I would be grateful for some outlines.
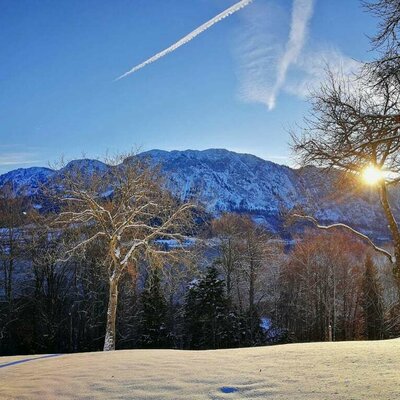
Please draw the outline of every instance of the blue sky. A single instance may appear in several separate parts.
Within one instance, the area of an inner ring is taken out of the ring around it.
[[[215,25],[181,48],[124,79],[114,81],[121,74],[172,44],[207,20],[234,4],[236,0],[57,0],[0,0],[0,173],[16,168],[37,165],[44,166],[60,158],[97,157],[110,153],[127,152],[133,149],[202,149],[215,147],[250,153],[281,163],[291,164],[288,128],[300,122],[307,109],[305,98],[307,89],[319,83],[325,61],[348,72],[357,67],[357,61],[371,58],[367,35],[374,33],[376,21],[363,11],[358,0],[258,0]],[[282,71],[291,31],[297,53],[293,59],[286,57],[286,71],[276,91],[277,77]],[[300,17],[307,28],[302,39],[296,32],[292,16],[296,2]],[[308,16],[300,15],[307,6],[311,10]]]

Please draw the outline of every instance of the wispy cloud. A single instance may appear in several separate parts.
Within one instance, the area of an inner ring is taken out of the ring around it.
[[[200,26],[166,49],[160,52],[138,65],[134,67],[128,71],[117,78],[117,80],[121,79],[135,72],[156,61],[170,53],[176,50],[180,47],[186,44],[211,27],[222,20],[240,10],[250,4],[254,0],[242,0],[224,11]]]
[[[245,18],[239,31],[237,44],[235,52],[238,61],[239,95],[243,101],[263,103],[270,111],[275,107],[279,93],[284,92],[300,98],[306,98],[312,90],[317,88],[325,78],[327,65],[333,73],[345,76],[350,76],[358,71],[361,65],[359,62],[347,56],[334,47],[314,41],[307,43],[308,26],[313,14],[315,0],[293,0],[291,15],[275,0],[270,0],[263,3],[255,5],[245,13]],[[283,30],[282,26],[288,30]]]
[[[318,49],[307,51],[297,60],[296,65],[297,74],[295,78],[288,79],[283,89],[286,92],[301,98],[306,98],[311,92],[319,87],[321,83],[326,77],[327,67],[329,67],[330,72],[337,76],[339,80],[342,77],[351,77],[358,73],[363,64],[345,55],[339,50],[333,47],[326,47]]]
[[[273,2],[257,2],[246,12],[242,14],[243,21],[238,31],[237,42],[235,48],[235,54],[239,64],[238,75],[240,87],[239,88],[239,96],[242,100],[250,102],[256,102],[268,105],[273,87],[276,74],[277,61],[284,50],[284,45],[281,38],[285,33],[284,28],[287,23],[285,12],[278,5]]]
[[[35,153],[25,152],[0,152],[0,167],[3,166],[5,167],[8,166],[20,165],[29,164],[35,163],[40,161]]]

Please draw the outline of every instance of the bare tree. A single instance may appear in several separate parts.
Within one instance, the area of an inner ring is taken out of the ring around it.
[[[174,251],[165,250],[158,240],[166,239],[181,243],[186,239],[185,233],[193,206],[192,204],[181,204],[162,188],[158,171],[142,162],[136,157],[130,157],[120,164],[116,165],[103,173],[99,172],[87,174],[75,169],[65,172],[58,186],[62,189],[59,199],[64,206],[55,223],[77,227],[77,244],[67,252],[67,257],[84,249],[92,242],[101,238],[107,251],[109,294],[104,350],[114,350],[116,341],[116,320],[119,282],[124,273],[129,272],[133,275],[137,274],[139,260],[145,257],[151,260],[152,264],[162,264],[165,258],[173,255]]]
[[[68,312],[71,306],[70,299],[73,289],[74,263],[66,262],[59,262],[59,255],[63,253],[65,245],[69,242],[73,243],[74,238],[70,237],[68,230],[60,231],[55,231],[50,228],[51,214],[41,214],[32,209],[27,215],[29,222],[25,227],[24,244],[26,259],[30,261],[30,272],[31,278],[27,283],[27,291],[32,314],[33,339],[41,351],[55,351],[67,348],[65,341],[68,324]]]
[[[0,234],[0,264],[3,274],[4,293],[7,303],[11,306],[14,296],[14,289],[13,285],[15,268],[17,260],[20,256],[21,250],[21,240],[22,242],[24,224],[26,220],[24,212],[24,199],[13,196],[11,188],[6,186],[0,190],[0,225],[1,229]]]
[[[14,325],[18,320],[17,316],[22,307],[18,299],[21,293],[22,286],[21,282],[17,282],[17,270],[21,265],[24,250],[23,246],[24,228],[24,224],[27,222],[25,210],[29,207],[25,203],[24,199],[15,197],[11,187],[7,185],[0,189],[0,347],[12,348],[14,340],[11,333]]]
[[[269,287],[267,281],[271,264],[275,262],[277,254],[282,255],[280,247],[273,239],[272,235],[267,232],[265,228],[252,220],[250,216],[227,213],[212,222],[213,241],[216,245],[218,256],[214,261],[224,274],[228,297],[239,309],[241,313],[246,315],[251,341],[256,338],[252,336],[258,332],[260,304],[267,301]]]
[[[216,242],[217,252],[218,250],[218,256],[215,261],[217,265],[221,268],[224,273],[225,277],[228,297],[230,298],[233,286],[233,277],[239,266],[239,262],[241,255],[239,245],[242,235],[242,217],[237,214],[230,214],[226,213],[219,218],[212,221],[212,233]]]
[[[265,228],[257,224],[249,217],[242,217],[241,227],[242,235],[242,239],[240,245],[241,254],[240,263],[240,268],[243,275],[248,294],[248,302],[250,318],[252,319],[256,311],[256,306],[262,297],[260,293],[262,288],[260,286],[262,280],[260,276],[262,272],[266,269],[267,264],[271,261],[274,250],[272,243],[272,236],[267,232]]]
[[[400,32],[400,5],[398,0],[376,0],[374,1],[364,1],[365,8],[379,19],[378,32],[371,38],[372,44],[374,49],[379,51],[380,55],[378,59],[366,65],[366,71],[372,74],[377,80],[377,84],[388,83],[400,85],[400,56],[399,52],[400,48],[399,36]]]
[[[310,116],[306,118],[302,134],[292,133],[293,148],[303,165],[312,164],[320,167],[342,171],[347,181],[347,189],[358,184],[360,176],[366,168],[373,168],[380,174],[375,185],[392,236],[394,251],[393,255],[374,244],[367,236],[344,224],[337,224],[327,227],[319,225],[315,218],[305,217],[319,227],[326,229],[342,227],[364,239],[376,250],[385,255],[394,265],[394,272],[400,284],[400,231],[390,201],[390,188],[400,181],[400,92],[389,83],[378,86],[372,91],[362,77],[344,78],[328,72],[328,79],[311,98],[311,109]]]
[[[308,340],[328,340],[331,325],[333,339],[347,340],[357,338],[362,332],[362,324],[360,300],[361,296],[362,262],[365,246],[342,233],[334,232],[317,235],[312,231],[302,236],[302,241],[298,240],[289,257],[287,263],[283,268],[280,280],[281,297],[280,302],[280,311],[276,316],[279,325],[295,333],[297,339],[301,341]]]

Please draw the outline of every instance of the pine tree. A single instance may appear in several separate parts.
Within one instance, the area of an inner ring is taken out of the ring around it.
[[[266,340],[266,336],[261,326],[261,320],[255,308],[251,307],[246,313],[244,313],[241,319],[243,328],[242,331],[242,345],[249,346],[257,346],[265,344]]]
[[[160,273],[158,269],[152,269],[147,279],[146,287],[141,296],[141,311],[139,327],[140,331],[140,343],[143,348],[166,348],[170,346],[171,342],[167,327],[168,309],[166,301],[164,297],[161,285]]]
[[[225,282],[218,278],[218,272],[214,265],[207,269],[206,274],[203,278],[198,281],[191,284],[185,299],[185,332],[187,339],[187,344],[189,348],[198,349],[214,349],[228,347],[233,347],[239,345],[238,335],[240,335],[236,313],[228,308],[229,303],[226,294]]]
[[[383,331],[383,313],[382,292],[382,288],[379,281],[377,270],[370,255],[368,255],[366,259],[363,286],[363,305],[365,324],[365,335],[370,340],[382,339]]]

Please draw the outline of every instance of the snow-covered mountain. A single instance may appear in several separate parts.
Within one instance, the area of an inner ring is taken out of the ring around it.
[[[22,168],[14,170],[0,176],[0,188],[3,188],[5,186],[9,186],[12,191],[16,194],[21,195],[32,195],[37,193],[41,186],[47,182],[55,173],[55,171],[51,169],[42,167],[32,167],[30,168]]]
[[[208,211],[216,215],[224,211],[230,211],[250,213],[259,221],[275,231],[281,231],[283,222],[281,218],[282,213],[297,206],[304,207],[324,222],[332,222],[343,221],[383,239],[388,235],[379,201],[373,191],[365,190],[352,195],[352,188],[346,188],[337,195],[334,173],[327,174],[314,167],[294,169],[268,161],[249,154],[240,154],[222,149],[211,149],[202,151],[169,151],[153,150],[140,154],[139,157],[147,158],[152,164],[160,165],[166,180],[166,187],[183,200],[194,199],[202,202]],[[63,173],[69,168],[76,168],[89,175],[93,173],[106,171],[109,167],[99,160],[75,160],[61,170],[53,170],[46,168],[32,168],[15,170],[0,176],[0,187],[9,184],[17,195],[32,196],[38,194],[39,187]],[[399,203],[399,190],[392,192],[392,202],[396,207]]]

